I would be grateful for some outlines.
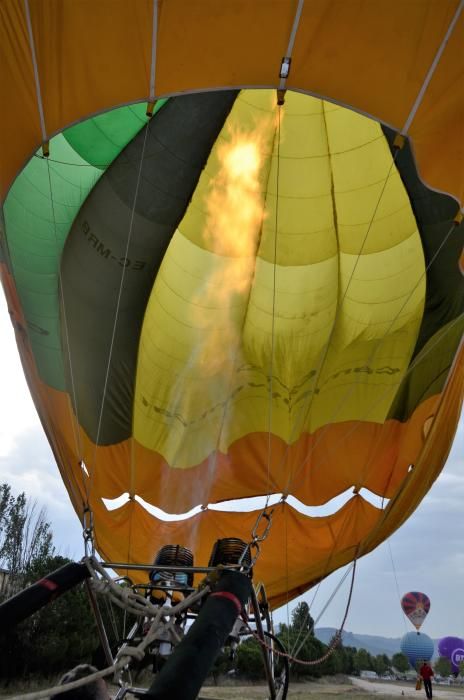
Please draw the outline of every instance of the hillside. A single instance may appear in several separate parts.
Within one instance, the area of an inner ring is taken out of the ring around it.
[[[393,638],[371,635],[355,633],[344,631],[342,637],[343,645],[354,647],[358,649],[363,648],[371,654],[375,656],[381,654],[385,654],[390,657],[394,654],[401,651],[400,647],[401,637]],[[316,628],[315,635],[323,643],[328,644],[336,631],[335,628]],[[433,640],[435,644],[435,649],[437,646],[437,640]]]

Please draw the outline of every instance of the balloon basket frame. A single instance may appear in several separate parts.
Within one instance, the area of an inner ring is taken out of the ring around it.
[[[101,644],[108,666],[114,665],[127,657],[127,663],[115,673],[114,682],[120,687],[114,700],[121,700],[129,694],[150,697],[149,689],[134,686],[130,662],[135,658],[145,667],[152,664],[155,683],[158,671],[166,664],[175,648],[185,639],[208,597],[213,591],[218,578],[225,572],[242,572],[251,577],[242,564],[233,564],[200,567],[116,562],[99,562],[92,556],[83,560],[91,574],[86,583],[91,605],[96,621]],[[271,615],[264,584],[253,585],[250,580],[250,593],[248,601],[236,619],[223,647],[228,650],[231,659],[235,657],[239,644],[245,638],[252,636],[259,641],[270,700],[284,700],[287,695],[290,671],[288,659],[284,655],[285,649],[280,641],[274,634]],[[121,640],[114,656],[108,640],[104,623],[97,601],[98,594],[106,594],[113,603],[137,617],[125,638]],[[129,573],[147,571],[146,583],[133,582]],[[197,585],[178,585],[179,578],[190,581],[199,574],[203,576]],[[125,571],[124,575],[113,578],[109,575],[109,570]],[[155,573],[166,577],[154,584],[150,579]],[[210,667],[214,664],[215,658],[211,658]]]

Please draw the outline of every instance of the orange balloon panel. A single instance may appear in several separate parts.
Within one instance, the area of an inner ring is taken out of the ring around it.
[[[358,545],[365,533],[374,527],[381,513],[359,496],[355,496],[338,512],[331,516],[312,518],[302,515],[289,506],[281,504],[275,507],[269,537],[261,544],[261,552],[254,570],[254,581],[266,581],[266,590],[271,606],[276,607],[284,602],[287,590],[291,599],[308,588],[308,581],[315,581],[352,559]],[[214,543],[218,538],[235,537],[247,540],[259,512],[235,513],[207,510],[188,520],[173,522],[160,521],[147,514],[144,508],[134,501],[113,512],[111,533],[103,526],[107,516],[96,503],[94,510],[96,530],[100,533],[97,543],[98,549],[112,562],[123,552],[130,553],[129,562],[150,564],[158,550],[165,542],[175,542],[195,551],[195,566],[207,566]],[[129,576],[138,582],[147,581],[147,573],[129,572]],[[127,570],[119,569],[120,574],[125,574]]]
[[[98,551],[110,559],[149,562],[164,543],[192,546],[198,564],[206,564],[215,540],[221,536],[249,539],[258,512],[241,512],[239,499],[275,493],[296,497],[303,505],[321,507],[340,496],[346,503],[331,516],[309,517],[282,503],[274,508],[273,524],[256,567],[274,606],[298,594],[339,566],[373,549],[413,512],[443,467],[458,422],[463,386],[462,340],[464,312],[464,283],[459,266],[464,239],[455,201],[463,195],[463,155],[460,139],[464,113],[462,49],[463,21],[457,0],[407,2],[399,15],[387,0],[363,4],[317,0],[310,2],[206,0],[202,3],[107,0],[73,3],[4,0],[0,9],[1,187],[4,198],[1,273],[27,381],[77,515],[93,507]],[[174,523],[150,515],[137,498],[172,515],[203,506],[202,513]],[[119,509],[107,510],[103,501],[128,494],[130,501]],[[237,512],[216,511],[212,505],[233,499]],[[365,490],[384,499],[383,511],[369,504]],[[291,54],[289,80],[280,77],[281,61]],[[287,88],[284,106],[276,106],[277,87]],[[49,140],[50,159],[36,149]],[[157,102],[148,120],[145,102]],[[398,131],[410,137],[398,148]]]
[[[121,104],[150,99],[150,84],[153,79],[155,96],[241,86],[278,87],[281,59],[286,55],[298,3],[272,1],[251,3],[246,0],[208,1],[188,4],[182,0],[155,3],[159,8],[155,72],[151,72],[153,3],[143,0],[96,0],[92,3],[30,2],[29,6],[47,137],[86,117]],[[362,5],[324,0],[305,2],[295,38],[288,87],[327,98],[374,116],[397,129],[402,130],[460,3],[456,0],[410,2],[395,9],[388,0]],[[411,131],[422,177],[432,186],[462,199],[464,185],[460,134],[464,104],[462,90],[456,89],[463,77],[462,50],[463,18],[455,25],[423,101],[413,121]],[[3,0],[1,11],[0,33],[1,101],[3,107],[0,119],[2,194],[6,193],[21,165],[43,141],[24,6],[13,0]]]

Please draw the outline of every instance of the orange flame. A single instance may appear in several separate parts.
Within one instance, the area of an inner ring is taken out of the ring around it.
[[[206,201],[207,219],[204,236],[208,249],[222,258],[218,265],[217,271],[212,274],[202,295],[201,306],[220,308],[225,311],[219,328],[209,325],[206,317],[207,332],[199,357],[199,364],[203,370],[212,375],[220,370],[228,359],[232,360],[239,348],[241,322],[237,317],[237,310],[248,294],[253,280],[256,253],[259,243],[264,213],[264,207],[260,177],[262,171],[266,129],[269,134],[269,122],[264,122],[250,132],[231,132],[229,141],[218,147],[219,171],[210,183],[210,189]]]

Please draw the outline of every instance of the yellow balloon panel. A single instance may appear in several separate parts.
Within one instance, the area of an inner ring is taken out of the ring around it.
[[[161,265],[146,312],[139,352],[133,436],[145,447],[158,452],[172,468],[193,468],[216,450],[226,454],[232,444],[247,434],[271,432],[289,445],[328,423],[361,420],[383,423],[409,363],[422,317],[425,289],[425,268],[421,244],[411,207],[379,125],[364,117],[304,95],[289,94],[280,118],[268,91],[249,91],[238,97],[213,149],[190,204]],[[343,134],[348,135],[348,145],[342,150]]]

